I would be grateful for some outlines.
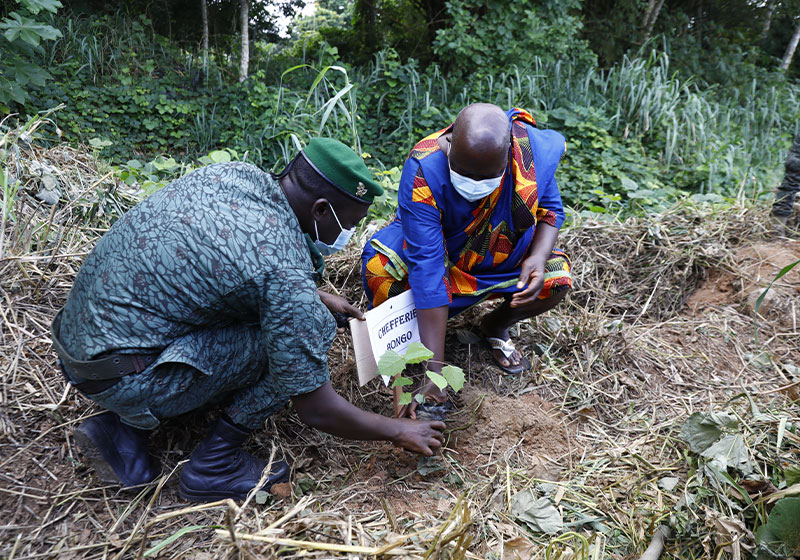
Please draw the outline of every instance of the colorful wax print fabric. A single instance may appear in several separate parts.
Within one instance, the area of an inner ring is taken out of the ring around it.
[[[399,188],[399,204],[396,219],[372,237],[362,253],[364,287],[373,306],[406,289],[412,289],[417,307],[422,309],[450,305],[451,316],[493,294],[515,293],[522,260],[527,256],[538,221],[559,228],[565,219],[563,207],[554,174],[565,149],[564,137],[554,131],[537,129],[529,113],[517,108],[508,111],[512,141],[509,150],[508,164],[499,188],[483,199],[471,202],[460,196],[450,182],[447,157],[438,145],[438,138],[452,129],[452,125],[425,138],[414,147],[405,163]],[[553,274],[540,297],[547,297],[571,284],[569,259],[558,250],[550,258],[559,260],[561,272]],[[559,268],[554,260],[548,267]]]

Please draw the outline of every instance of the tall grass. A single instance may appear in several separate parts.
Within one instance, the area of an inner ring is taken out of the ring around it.
[[[102,16],[73,16],[61,17],[51,16],[52,24],[62,29],[62,37],[44,45],[44,60],[50,67],[71,62],[77,67],[75,72],[88,76],[96,84],[105,77],[140,71],[149,74],[156,72],[180,72],[191,75],[202,69],[208,81],[218,86],[224,85],[224,78],[221,70],[214,60],[219,56],[212,51],[210,64],[204,64],[201,54],[192,50],[180,49],[180,61],[175,61],[175,46],[156,34],[150,21],[143,17],[132,18],[121,8],[112,13]]]
[[[257,82],[252,85],[251,96],[258,96],[263,106],[258,109],[255,120],[249,106],[252,100],[245,98],[242,105],[234,107],[235,121],[237,126],[236,141],[250,150],[250,159],[262,166],[276,169],[286,164],[306,140],[316,136],[327,136],[341,139],[360,153],[362,149],[359,125],[358,103],[354,86],[346,69],[342,66],[326,64],[321,57],[312,63],[303,62],[284,71],[276,87]]]
[[[605,117],[607,129],[622,142],[631,137],[641,141],[649,160],[670,173],[693,175],[684,182],[701,192],[734,192],[742,185],[768,187],[781,169],[789,139],[800,127],[800,87],[781,78],[757,79],[744,84],[707,86],[677,74],[665,49],[648,49],[624,58],[608,71],[574,60],[546,61],[536,58],[530,68],[510,67],[497,72],[485,69],[466,79],[454,80],[434,65],[422,71],[416,62],[401,63],[392,51],[378,52],[369,66],[348,69],[325,44],[289,63],[275,48],[261,48],[267,61],[253,61],[258,70],[244,86],[225,84],[226,66],[230,64],[230,53],[222,53],[211,67],[214,77],[203,94],[213,98],[191,121],[196,154],[218,147],[234,147],[262,166],[281,166],[300,144],[317,135],[333,136],[375,155],[374,164],[389,167],[400,164],[411,145],[423,135],[447,124],[466,103],[486,100],[504,107],[522,106],[545,118],[557,108],[592,107]],[[70,63],[96,83],[125,71],[133,63],[139,71],[153,74],[155,66],[181,65],[186,73],[202,60],[199,52],[176,49],[154,33],[147,20],[131,20],[122,12],[101,18],[67,18],[61,21],[63,37],[45,47],[50,64]],[[268,71],[281,66],[281,73]]]
[[[448,82],[436,66],[421,74],[412,64],[402,67],[408,81],[396,95],[404,100],[403,110],[395,116],[395,129],[387,136],[413,140],[414,117],[433,105],[451,114],[470,102],[489,101],[505,107],[520,106],[545,114],[562,107],[588,106],[600,109],[608,116],[608,129],[620,138],[638,135],[667,167],[690,164],[706,173],[698,188],[702,192],[736,187],[750,175],[756,173],[756,182],[768,183],[782,166],[789,139],[800,128],[800,87],[784,81],[762,83],[754,79],[746,89],[714,86],[703,89],[692,79],[682,79],[671,69],[668,55],[652,50],[639,56],[627,57],[609,70],[582,67],[571,61],[546,62],[538,58],[530,69],[511,68],[507,71],[489,74],[463,84],[454,95],[449,95]],[[381,77],[381,60],[379,56],[369,71],[356,76],[365,88],[374,87]]]

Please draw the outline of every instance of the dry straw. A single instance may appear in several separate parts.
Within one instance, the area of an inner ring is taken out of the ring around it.
[[[562,308],[512,331],[520,348],[536,362],[533,374],[515,378],[500,375],[483,346],[459,342],[456,331],[474,331],[479,309],[453,321],[448,341],[448,359],[463,367],[480,396],[461,405],[449,424],[451,439],[439,471],[423,476],[415,468],[416,460],[386,444],[344,442],[304,427],[290,411],[281,412],[256,439],[253,451],[266,456],[276,440],[294,465],[294,494],[283,501],[255,497],[242,507],[229,501],[186,508],[175,493],[175,474],[209,420],[202,414],[169,423],[152,438],[165,474],[153,485],[130,494],[100,485],[86,468],[70,436],[75,426],[96,409],[83,397],[66,388],[56,366],[47,332],[51,319],[64,300],[83,258],[117,215],[135,202],[135,192],[124,189],[91,154],[60,145],[46,149],[17,130],[3,131],[4,172],[21,187],[3,203],[14,212],[4,221],[0,273],[0,458],[0,556],[7,558],[361,558],[385,556],[415,558],[620,558],[643,553],[656,528],[668,521],[689,480],[685,448],[678,439],[679,427],[691,412],[723,407],[731,396],[747,392],[763,410],[797,424],[797,412],[786,408],[786,396],[797,383],[788,364],[800,364],[800,346],[794,304],[762,322],[759,349],[752,342],[752,318],[744,310],[747,289],[761,282],[743,263],[742,248],[753,243],[774,243],[796,248],[789,241],[769,240],[767,210],[742,200],[721,209],[680,204],[662,215],[607,222],[580,221],[563,233],[560,241],[574,260],[575,290]],[[502,402],[511,408],[533,396],[553,404],[548,410],[565,451],[554,457],[529,444],[535,425],[512,441],[503,432],[479,442],[474,436],[488,418],[501,423],[508,411],[486,404]],[[336,389],[360,406],[388,414],[391,394],[377,386],[357,387],[348,337],[340,334],[329,355]],[[559,535],[537,534],[511,515],[514,496],[527,489],[548,498],[568,523]],[[356,247],[329,260],[328,286],[364,306]],[[696,511],[699,523],[679,539],[666,539],[666,551],[676,557],[701,556],[718,542]],[[710,278],[724,278],[730,297],[712,300],[694,312],[686,299]],[[774,439],[752,440],[754,449],[769,461],[798,446],[797,436],[788,431],[776,451]],[[60,202],[50,206],[37,199],[47,173],[56,179]],[[658,483],[667,476],[679,481],[668,489]],[[783,288],[796,286],[797,278],[786,276]]]

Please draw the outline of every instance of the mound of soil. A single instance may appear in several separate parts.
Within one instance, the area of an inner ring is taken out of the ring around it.
[[[782,240],[754,243],[739,250],[735,256],[734,271],[717,269],[710,272],[707,280],[688,298],[687,305],[692,314],[697,314],[709,307],[732,305],[746,315],[753,315],[756,303],[766,287],[776,276],[782,268],[800,259],[800,241],[796,240],[782,239]],[[797,319],[796,301],[800,301],[800,264],[773,285],[759,308],[759,314],[784,326],[792,326]]]
[[[489,393],[479,387],[466,387],[462,396],[464,405],[459,414],[453,416],[456,421],[468,421],[464,424],[452,422],[448,425],[454,429],[449,446],[458,454],[463,465],[477,467],[503,458],[507,461],[512,453],[519,452],[526,460],[526,465],[535,477],[552,479],[558,475],[559,460],[570,452],[568,431],[563,421],[557,419],[558,415],[557,407],[533,393],[527,393],[517,398]]]
[[[519,397],[501,396],[478,387],[466,387],[459,395],[460,406],[447,419],[449,438],[442,453],[448,458],[444,462],[439,455],[421,461],[421,456],[386,444],[376,443],[358,467],[346,477],[346,484],[361,484],[369,491],[363,507],[367,510],[380,506],[380,500],[385,499],[397,513],[429,511],[450,505],[452,495],[461,493],[462,480],[478,474],[490,477],[498,471],[504,472],[507,464],[513,470],[524,470],[527,476],[550,480],[558,480],[565,457],[570,451],[568,428],[558,417],[557,407],[530,392]],[[313,464],[332,463],[320,456]]]

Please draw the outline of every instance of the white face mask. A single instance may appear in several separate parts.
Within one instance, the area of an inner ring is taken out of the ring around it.
[[[316,220],[314,221],[316,238],[315,244],[323,256],[328,256],[342,249],[349,241],[355,230],[355,226],[347,230],[343,228],[331,204],[328,202],[335,219],[340,228],[340,231],[336,239],[332,245],[327,244],[320,240]]]
[[[472,202],[476,201],[489,195],[500,186],[503,178],[503,174],[497,177],[480,180],[476,180],[468,177],[463,176],[454,171],[449,166],[449,158],[448,165],[451,182],[458,193],[464,198]]]

